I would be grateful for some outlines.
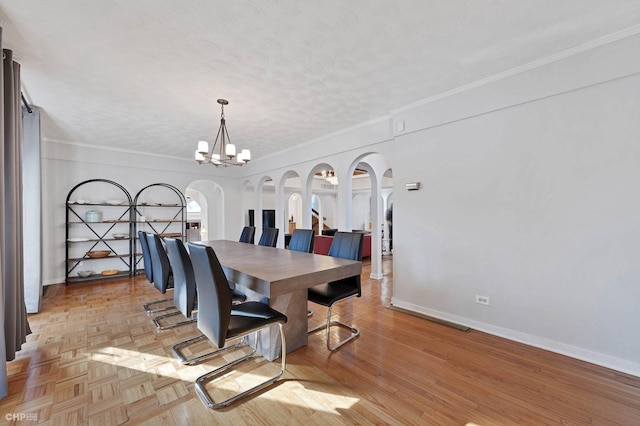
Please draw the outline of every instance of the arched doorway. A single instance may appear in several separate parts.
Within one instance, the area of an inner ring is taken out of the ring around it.
[[[283,174],[280,180],[276,198],[278,202],[276,219],[280,230],[278,240],[278,247],[287,247],[292,233],[297,228],[303,228],[303,215],[302,184],[301,179],[298,173],[290,170]]]
[[[199,229],[200,239],[204,240],[221,239],[225,239],[225,201],[224,192],[221,186],[214,181],[200,180],[190,183],[185,191],[185,195],[196,201],[200,208],[200,224]]]
[[[309,198],[309,206],[310,211],[305,214],[310,215],[310,225],[317,235],[321,234],[323,229],[337,228],[337,197],[339,185],[334,169],[330,164],[324,163],[314,166],[308,177],[306,193]]]
[[[208,239],[208,216],[206,213],[203,217],[202,211],[208,212],[208,204],[204,194],[194,188],[188,187],[185,192],[185,196],[187,203],[187,222],[186,229],[187,233],[186,238],[187,241],[199,241]]]
[[[383,235],[385,227],[383,184],[385,172],[390,169],[388,161],[383,155],[375,153],[367,153],[357,157],[350,167],[351,187],[350,195],[352,207],[350,220],[354,229],[358,229],[358,223],[353,222],[353,215],[359,214],[363,223],[359,226],[370,238],[371,270],[370,278],[379,279],[383,278],[382,267]],[[358,203],[354,208],[354,203]]]

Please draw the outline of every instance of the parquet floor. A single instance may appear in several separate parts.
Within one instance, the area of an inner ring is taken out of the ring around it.
[[[369,268],[365,266],[363,276],[363,297],[349,302],[335,313],[360,328],[362,336],[332,354],[325,347],[322,331],[310,336],[310,344],[288,355],[286,376],[268,389],[222,411],[208,411],[194,394],[194,378],[222,363],[219,359],[197,366],[181,366],[170,351],[174,343],[198,335],[194,324],[158,333],[141,305],[160,296],[144,278],[105,281],[92,284],[47,286],[41,313],[28,317],[33,332],[16,359],[8,364],[10,395],[0,401],[0,424],[81,425],[155,424],[159,425],[244,424],[283,425],[371,424],[418,425],[571,424],[640,425],[640,378],[631,376],[475,331],[463,332],[386,308],[391,298],[392,270],[388,257],[384,264],[386,275],[382,281],[368,280]],[[245,370],[254,374],[277,365],[257,362]],[[327,311],[315,305],[313,321],[320,322]],[[20,421],[8,420],[7,415],[22,414]],[[231,378],[225,386],[237,385]]]

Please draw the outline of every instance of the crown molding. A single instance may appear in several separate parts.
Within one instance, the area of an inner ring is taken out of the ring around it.
[[[464,92],[492,83],[553,63],[620,40],[640,34],[640,25],[636,25],[610,34],[540,59],[535,60],[525,64],[474,82],[450,90],[401,107],[390,111],[390,115],[395,115]]]

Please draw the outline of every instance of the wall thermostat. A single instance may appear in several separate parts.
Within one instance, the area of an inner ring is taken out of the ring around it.
[[[420,182],[408,182],[410,183],[406,183],[405,186],[406,190],[411,191],[420,189]]]

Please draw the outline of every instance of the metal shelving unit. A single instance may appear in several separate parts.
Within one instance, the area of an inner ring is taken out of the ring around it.
[[[138,231],[142,230],[164,237],[178,238],[186,242],[186,200],[180,189],[165,183],[157,183],[146,186],[135,195],[132,206],[132,244],[133,266],[132,271],[135,275],[144,268],[141,266],[142,256],[138,242]],[[156,197],[160,193],[162,202],[155,203],[146,200],[146,196]],[[147,214],[161,215],[161,218],[146,218]]]
[[[132,260],[131,243],[133,230],[132,217],[132,199],[128,191],[118,183],[104,179],[92,179],[80,183],[70,190],[66,199],[65,256],[65,284],[83,282],[101,279],[126,277],[132,274]],[[71,199],[78,193],[83,194],[114,194],[118,197],[126,197],[121,200],[95,202]],[[101,208],[100,213],[106,217],[100,220],[87,220],[87,213],[97,208]],[[94,272],[91,276],[81,277],[77,275],[78,271],[85,270],[97,270],[114,264],[118,265],[116,270],[112,265],[100,272]],[[91,257],[86,253],[99,250],[110,250],[110,255],[103,257]],[[122,234],[123,238],[114,238],[112,234]],[[102,191],[95,191],[95,187],[101,187]]]

